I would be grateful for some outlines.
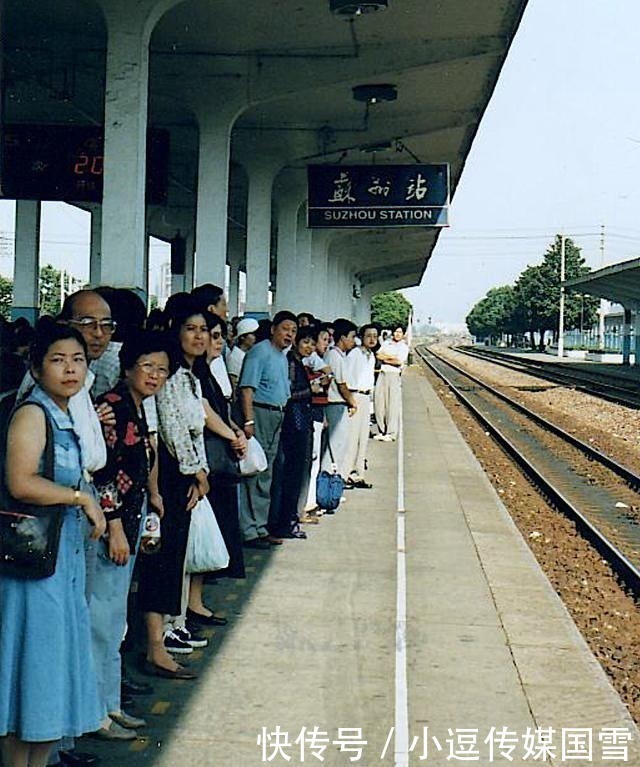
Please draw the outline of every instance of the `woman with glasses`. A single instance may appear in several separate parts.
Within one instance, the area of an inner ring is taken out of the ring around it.
[[[127,598],[141,532],[148,505],[162,517],[163,504],[151,471],[155,460],[143,405],[144,400],[159,394],[171,371],[166,339],[162,334],[140,331],[127,337],[120,350],[119,355],[123,377],[117,385],[98,399],[98,403],[105,402],[112,408],[115,424],[102,424],[108,454],[106,466],[94,475],[94,481],[108,525],[107,533],[98,551],[94,585],[90,600],[93,651],[97,670],[99,690],[105,717],[96,735],[105,739],[131,740],[136,737],[135,728],[145,726],[144,720],[127,715],[121,708],[121,662],[119,650],[126,626]]]
[[[156,398],[159,422],[158,467],[159,490],[163,500],[164,514],[161,524],[161,546],[159,552],[139,559],[138,605],[145,614],[148,641],[145,670],[148,674],[174,679],[194,679],[196,675],[176,662],[170,653],[185,654],[192,652],[195,640],[185,630],[187,600],[183,597],[187,582],[184,567],[192,509],[209,490],[208,477],[209,471],[203,439],[205,416],[200,383],[192,370],[195,360],[205,353],[209,334],[207,323],[198,306],[188,300],[179,302],[169,317],[170,352],[177,366]]]

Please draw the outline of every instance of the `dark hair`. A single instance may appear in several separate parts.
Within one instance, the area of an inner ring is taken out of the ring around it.
[[[226,321],[214,313],[207,311],[204,315],[209,331],[213,330],[215,327],[220,326],[221,328],[223,337],[226,338],[227,337],[228,329]]]
[[[164,313],[162,309],[156,307],[150,311],[145,324],[145,329],[153,331],[161,330],[165,330],[165,325],[166,321]]]
[[[313,324],[316,320],[316,319],[312,313],[308,312],[301,312],[297,314],[297,318],[298,322],[301,318],[305,317],[309,320],[309,324]]]
[[[406,333],[407,327],[401,323],[396,323],[392,325],[391,330],[392,334],[395,330],[399,328],[402,329],[403,333]]]
[[[135,365],[138,359],[142,356],[154,353],[163,352],[167,353],[169,360],[169,364],[170,376],[174,373],[177,368],[176,361],[170,351],[171,343],[165,333],[154,331],[139,330],[131,333],[125,340],[119,352],[119,356],[121,368],[121,375],[124,376],[125,371],[132,369]]]
[[[258,321],[258,329],[255,331],[256,343],[266,340],[270,338],[271,329],[272,325],[272,321],[266,318]]]
[[[306,326],[299,326],[295,339],[295,345],[296,345],[306,338],[310,338],[315,341],[318,339],[314,336],[315,330],[315,325],[308,325]]]
[[[87,356],[87,346],[85,341],[81,334],[73,328],[67,325],[59,323],[49,318],[38,320],[35,329],[35,336],[29,352],[29,360],[31,365],[35,370],[40,371],[42,367],[43,361],[50,347],[55,343],[59,341],[72,339],[76,341],[81,347],[86,358]]]
[[[112,317],[117,323],[116,331],[112,337],[112,341],[124,341],[131,332],[142,329],[144,325],[147,313],[146,305],[139,295],[130,289],[98,286],[95,290],[109,305]]]
[[[357,326],[351,321],[345,318],[338,318],[332,323],[328,323],[334,327],[334,342],[338,343],[342,337],[348,336],[350,332],[357,331]]]
[[[276,313],[271,322],[271,326],[274,327],[286,321],[293,321],[296,325],[298,324],[296,315],[289,311],[285,310]]]
[[[318,341],[319,336],[321,332],[328,332],[326,327],[325,327],[324,323],[314,323],[306,328],[307,331],[311,331],[310,334],[314,341]]]
[[[361,326],[358,331],[358,335],[362,340],[367,330],[373,329],[380,333],[380,326],[376,323],[368,323]]]
[[[210,283],[206,283],[195,287],[191,292],[191,295],[203,309],[207,310],[209,306],[217,304],[224,294],[223,288]]]
[[[192,306],[196,304],[193,298],[189,293],[180,292],[170,295],[166,302],[164,310],[165,326],[165,330],[167,330],[171,327],[174,316],[181,314],[185,306]],[[200,307],[198,306],[197,311],[200,312]]]

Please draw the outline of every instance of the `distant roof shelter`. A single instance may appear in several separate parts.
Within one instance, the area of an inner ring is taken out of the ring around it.
[[[563,284],[566,289],[572,291],[606,299],[615,303],[619,303],[629,310],[640,311],[640,258],[630,260],[609,266],[592,272],[585,276],[565,280]]]

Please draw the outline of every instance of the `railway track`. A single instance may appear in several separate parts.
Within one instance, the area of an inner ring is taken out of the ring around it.
[[[640,476],[590,445],[576,438],[453,363],[440,357],[425,347],[418,347],[416,351],[425,364],[441,379],[502,446],[550,503],[573,521],[581,534],[592,544],[638,601],[640,601],[640,510]]]
[[[568,368],[565,363],[542,362],[538,360],[516,358],[490,350],[458,346],[454,349],[459,353],[486,361],[519,372],[534,376],[593,395],[600,398],[635,409],[640,409],[640,392],[638,382],[620,377],[614,380],[610,373],[599,373],[595,371],[579,371],[574,368]]]

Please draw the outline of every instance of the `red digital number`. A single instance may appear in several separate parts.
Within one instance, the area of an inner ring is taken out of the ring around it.
[[[89,157],[85,154],[80,154],[77,162],[75,163],[73,172],[77,175],[84,175],[89,164]]]
[[[90,172],[92,175],[101,176],[103,173],[103,156],[96,155],[93,159],[91,163]]]

